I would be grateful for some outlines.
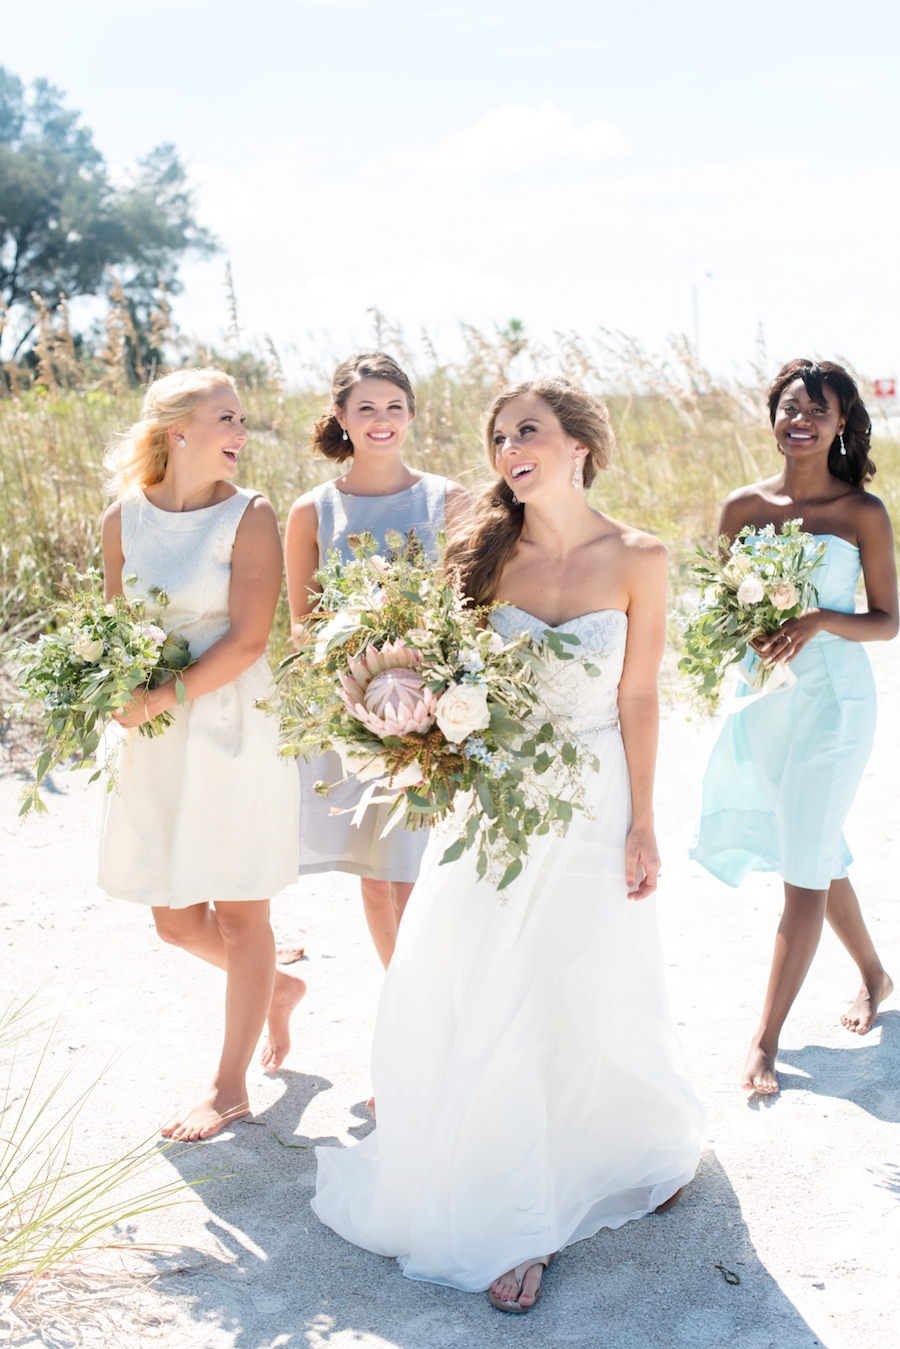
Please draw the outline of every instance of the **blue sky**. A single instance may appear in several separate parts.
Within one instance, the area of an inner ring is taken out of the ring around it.
[[[244,329],[269,334],[295,369],[369,338],[367,309],[375,304],[414,336],[424,327],[448,354],[458,348],[458,321],[490,326],[516,316],[544,340],[557,331],[620,328],[658,349],[670,333],[693,333],[692,286],[698,286],[701,356],[725,374],[746,364],[762,322],[771,363],[799,354],[843,355],[872,376],[900,374],[900,271],[897,258],[900,6],[886,3],[789,0],[588,3],[481,0],[476,4],[419,4],[385,0],[145,0],[137,7],[110,0],[45,0],[38,15],[22,6],[5,14],[1,61],[27,79],[43,74],[68,92],[112,166],[121,169],[162,140],[173,140],[190,167],[201,220],[220,237],[225,255],[187,268],[178,313],[184,328],[209,340],[224,329],[223,256],[231,259]]]

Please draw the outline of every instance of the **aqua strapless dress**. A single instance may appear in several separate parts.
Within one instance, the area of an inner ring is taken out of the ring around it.
[[[869,661],[861,644],[822,632],[806,645],[789,666],[798,680],[728,715],[704,774],[701,820],[690,855],[716,877],[736,888],[752,870],[778,872],[785,882],[807,889],[827,889],[832,879],[844,877],[852,858],[842,830],[872,748],[877,714],[876,691]],[[826,543],[826,552],[814,576],[820,608],[853,613],[861,566],[858,548],[837,535],[815,535]],[[749,674],[758,661],[750,652],[742,665]],[[755,691],[743,683],[738,690],[738,702]]]

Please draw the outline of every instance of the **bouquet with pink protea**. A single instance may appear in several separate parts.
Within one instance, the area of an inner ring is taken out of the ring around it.
[[[490,607],[469,607],[451,579],[427,561],[413,532],[407,537],[391,534],[386,558],[369,535],[358,537],[350,564],[333,552],[317,577],[324,590],[309,619],[307,641],[275,670],[279,699],[263,706],[280,716],[282,754],[310,759],[331,748],[340,752],[346,772],[369,782],[355,815],[356,823],[371,803],[392,801],[388,829],[398,825],[413,829],[447,820],[452,830],[442,861],[448,862],[477,846],[479,876],[488,875],[502,890],[520,873],[532,833],[564,832],[576,809],[583,809],[583,753],[541,710],[539,726],[535,719],[550,652],[526,635],[507,642],[487,623]],[[571,661],[573,654],[553,647],[553,657]],[[329,786],[320,782],[315,789],[327,795]]]

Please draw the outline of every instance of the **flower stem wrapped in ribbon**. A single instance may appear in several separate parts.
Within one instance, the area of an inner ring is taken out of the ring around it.
[[[21,642],[14,648],[13,667],[23,699],[10,710],[20,716],[33,715],[36,708],[43,727],[42,743],[33,769],[35,781],[23,791],[20,815],[47,810],[39,789],[49,773],[62,761],[76,755],[79,767],[95,768],[95,755],[105,726],[114,711],[174,678],[178,703],[186,696],[180,675],[192,662],[186,639],[168,631],[157,622],[169,601],[164,592],[153,587],[146,598],[128,600],[121,595],[106,603],[100,573],[93,568],[83,575],[70,568],[70,584],[54,597],[38,591],[36,599],[52,616],[51,626],[35,643]],[[159,736],[172,722],[172,714],[164,711],[138,728],[142,736]],[[116,783],[109,761],[94,772],[92,782],[106,770],[110,791]]]
[[[491,607],[470,607],[450,578],[426,560],[415,532],[390,534],[388,556],[381,556],[370,534],[351,539],[355,558],[346,564],[335,551],[317,575],[323,592],[307,624],[307,641],[275,671],[278,699],[260,705],[279,716],[282,754],[312,759],[330,748],[339,751],[346,771],[369,783],[353,815],[358,824],[369,805],[391,802],[386,832],[399,825],[415,830],[452,817],[454,832],[441,860],[450,863],[471,848],[477,848],[477,872],[503,889],[521,872],[531,835],[566,829],[576,809],[584,809],[582,780],[586,757],[542,707],[541,683],[554,677],[549,658],[576,659],[572,653],[546,650],[525,634],[507,643],[487,622]],[[315,788],[327,795],[327,784]]]
[[[787,620],[799,616],[818,602],[813,578],[826,546],[801,529],[802,520],[785,521],[779,534],[771,524],[758,531],[753,525],[741,530],[730,545],[724,535],[719,541],[719,554],[709,553],[700,546],[694,555],[692,577],[701,589],[701,601],[683,624],[683,654],[678,667],[689,680],[694,700],[710,713],[718,708],[724,676],[730,665],[742,660],[752,640],[774,634]],[[773,668],[760,661],[755,664],[750,683],[757,689],[764,691],[794,681],[788,666]]]

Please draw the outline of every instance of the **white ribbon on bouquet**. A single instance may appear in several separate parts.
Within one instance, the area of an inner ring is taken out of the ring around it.
[[[331,807],[330,814],[337,815],[352,813],[351,824],[359,828],[367,810],[371,806],[381,804],[392,804],[400,798],[407,787],[420,785],[423,781],[419,765],[414,763],[408,766],[395,775],[392,782],[389,776],[379,777],[369,782],[356,806],[345,808]],[[404,818],[403,812],[398,810],[388,821],[380,836],[380,840],[386,838],[390,833]],[[390,788],[387,793],[378,794],[380,788]]]
[[[726,709],[727,716],[744,710],[768,695],[790,688],[797,683],[797,678],[786,661],[782,660],[775,664],[764,686],[751,696],[740,698],[735,694]],[[738,679],[751,688],[757,688],[752,677],[740,666],[737,666]]]

